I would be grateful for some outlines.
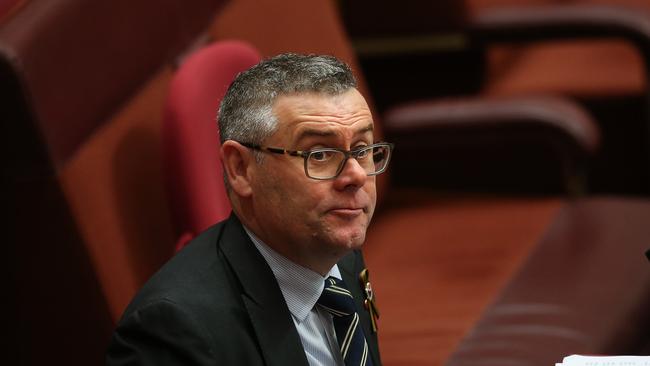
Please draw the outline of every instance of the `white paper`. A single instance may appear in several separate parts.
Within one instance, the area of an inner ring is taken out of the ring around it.
[[[556,366],[650,366],[650,356],[593,356],[571,355],[563,359],[562,363],[556,363]]]

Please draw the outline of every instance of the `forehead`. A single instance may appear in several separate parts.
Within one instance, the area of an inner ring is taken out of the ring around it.
[[[279,96],[274,103],[273,111],[278,120],[277,135],[288,137],[295,141],[309,135],[338,135],[348,135],[356,133],[365,133],[372,130],[372,116],[364,98],[355,88],[338,95],[332,95],[317,93],[301,93]]]

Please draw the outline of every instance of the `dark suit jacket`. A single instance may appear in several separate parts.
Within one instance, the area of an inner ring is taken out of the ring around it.
[[[250,240],[236,216],[232,214],[229,219],[208,229],[174,257],[146,283],[127,308],[115,332],[107,353],[107,365],[267,365],[271,366],[308,365],[301,342],[278,284],[269,266]],[[357,274],[365,267],[360,252],[353,252],[338,262],[342,277],[353,294],[375,365],[380,365],[376,334],[371,333],[369,315],[362,305],[363,297]]]

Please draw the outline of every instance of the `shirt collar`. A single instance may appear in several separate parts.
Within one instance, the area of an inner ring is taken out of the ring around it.
[[[338,266],[335,264],[325,277],[307,268],[293,262],[275,251],[263,242],[244,226],[246,232],[258,250],[262,255],[270,267],[279,285],[288,307],[290,311],[297,321],[301,322],[305,319],[316,303],[322,293],[324,286],[324,280],[330,276],[332,276],[340,280],[342,279]]]

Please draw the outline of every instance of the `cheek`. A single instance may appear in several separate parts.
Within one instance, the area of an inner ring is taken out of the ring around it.
[[[280,174],[280,171],[270,172],[263,188],[265,196],[261,198],[267,200],[268,210],[275,216],[284,217],[284,221],[289,225],[294,225],[299,222],[304,221],[305,216],[310,216],[317,212],[319,206],[327,196],[326,192],[322,191],[318,185],[314,185],[311,181],[304,181],[307,179],[302,172],[302,176],[295,174]]]
[[[372,180],[365,184],[363,188],[363,190],[367,195],[370,201],[373,209],[376,203],[376,198],[377,194],[376,193],[376,189],[375,178],[371,176]]]
[[[302,210],[309,211],[318,210],[319,207],[326,206],[328,201],[332,194],[330,186],[327,181],[319,181],[308,178],[304,176],[294,177],[291,181],[291,185],[287,187],[288,195],[293,199],[296,206],[300,206]]]

